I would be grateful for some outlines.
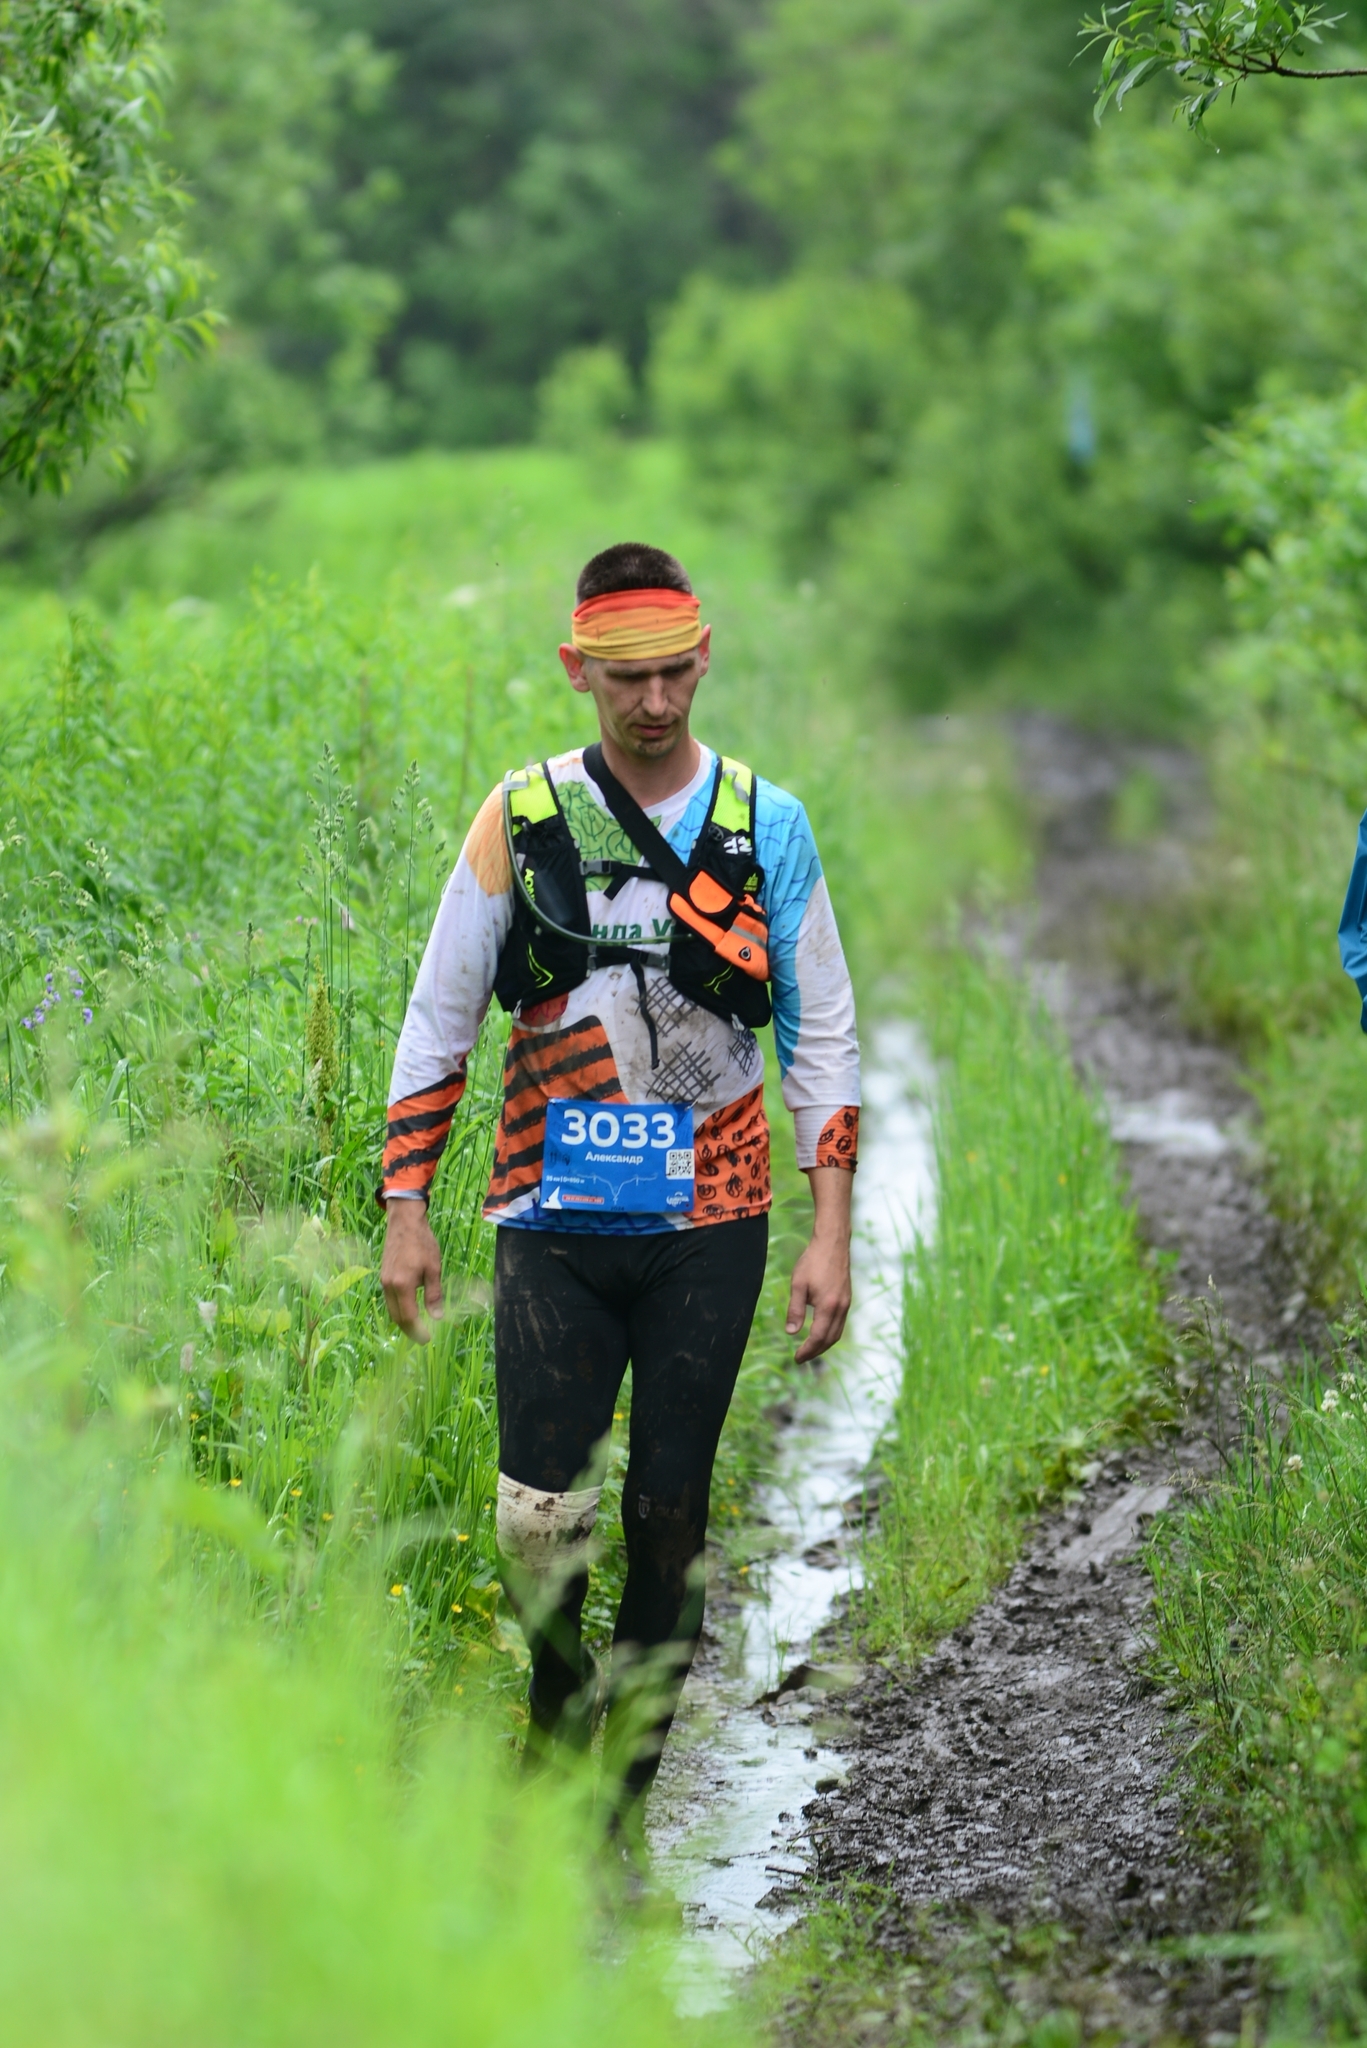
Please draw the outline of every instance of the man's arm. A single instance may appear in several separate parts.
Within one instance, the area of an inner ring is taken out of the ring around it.
[[[860,1078],[853,992],[817,851],[805,814],[796,800],[762,785],[759,812],[760,858],[765,868],[774,1008],[774,1029],[785,1104],[793,1114],[798,1163],[812,1186],[815,1213],[812,1238],[794,1270],[787,1322],[789,1335],[800,1335],[809,1305],[813,1312],[812,1327],[795,1354],[802,1363],[820,1356],[841,1336],[850,1303],[850,1242],[853,1174],[858,1150]]]
[[[440,1249],[428,1219],[427,1199],[465,1082],[466,1062],[487,1009],[498,957],[511,918],[511,901],[500,792],[494,792],[478,812],[443,896],[417,976],[396,1052],[380,1198],[386,1209],[386,1235],[380,1278],[391,1319],[415,1342],[429,1342],[430,1330],[418,1302],[421,1288],[428,1316],[440,1317],[442,1302]]]
[[[844,1167],[818,1166],[807,1171],[815,1212],[811,1239],[794,1267],[786,1324],[787,1335],[800,1336],[809,1305],[813,1312],[812,1327],[795,1352],[795,1362],[804,1363],[819,1357],[841,1338],[851,1302],[851,1274],[850,1259],[853,1173]]]

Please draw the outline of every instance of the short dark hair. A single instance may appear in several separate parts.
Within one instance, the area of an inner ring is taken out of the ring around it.
[[[692,587],[686,572],[676,558],[661,549],[639,542],[620,542],[594,555],[579,574],[576,588],[577,602],[582,603],[611,593],[640,589],[671,589],[691,596]]]

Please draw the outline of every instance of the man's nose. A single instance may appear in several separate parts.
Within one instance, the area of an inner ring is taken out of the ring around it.
[[[660,673],[656,672],[645,678],[641,701],[642,709],[653,715],[667,715],[669,708],[668,695],[664,678]]]

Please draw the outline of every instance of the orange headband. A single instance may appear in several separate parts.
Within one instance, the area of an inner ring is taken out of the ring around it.
[[[630,661],[680,654],[696,648],[701,638],[699,598],[670,589],[644,589],[610,593],[581,603],[572,614],[572,644],[582,654],[597,659]]]

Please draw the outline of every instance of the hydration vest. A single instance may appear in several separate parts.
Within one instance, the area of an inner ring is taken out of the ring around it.
[[[717,763],[706,818],[685,864],[610,772],[596,743],[584,750],[584,766],[644,864],[582,857],[546,762],[507,774],[503,786],[503,815],[512,873],[513,924],[498,961],[493,989],[505,1011],[570,992],[598,967],[626,963],[636,977],[655,1062],[655,1029],[646,1000],[644,966],[660,966],[658,952],[593,937],[586,879],[608,876],[607,901],[630,879],[656,880],[665,884],[676,929],[669,941],[667,976],[680,995],[712,1013],[756,1029],[770,1020],[767,918],[759,899],[764,877],[756,859],[755,822],[756,781],[747,765],[723,757]]]

